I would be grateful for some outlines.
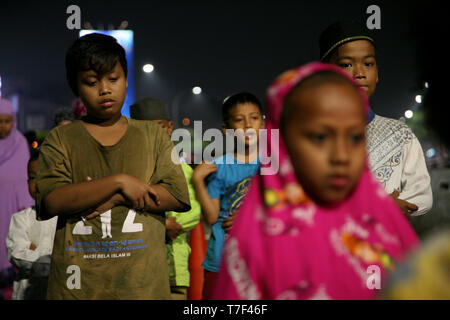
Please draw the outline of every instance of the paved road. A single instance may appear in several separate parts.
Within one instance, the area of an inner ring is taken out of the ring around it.
[[[420,238],[424,238],[438,230],[441,230],[445,228],[450,229],[450,168],[438,168],[429,170],[433,193],[433,206],[432,210],[423,216],[413,217],[412,224]]]

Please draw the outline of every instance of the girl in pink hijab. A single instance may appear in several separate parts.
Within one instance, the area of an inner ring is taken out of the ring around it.
[[[270,136],[273,129],[280,129],[279,153],[276,158],[279,162],[279,171],[269,175],[259,175],[254,178],[229,237],[225,245],[215,299],[273,300],[278,299],[374,299],[381,290],[387,275],[410,251],[418,246],[418,239],[404,216],[370,171],[365,148],[365,130],[368,107],[366,94],[358,88],[352,78],[339,68],[328,64],[313,63],[284,73],[269,87],[267,95],[268,113],[267,128]],[[278,150],[271,147],[269,138],[268,150]]]
[[[5,241],[8,233],[11,216],[15,213],[34,205],[34,201],[31,197],[28,191],[27,176],[27,163],[30,157],[28,144],[25,138],[17,129],[17,123],[15,113],[12,104],[7,100],[0,98],[0,299],[5,298],[3,292],[5,288],[12,284],[13,267],[8,260]]]

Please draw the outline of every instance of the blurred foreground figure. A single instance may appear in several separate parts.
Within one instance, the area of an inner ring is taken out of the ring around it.
[[[285,72],[274,81],[267,92],[268,113],[267,126],[269,133],[279,128],[281,133],[278,157],[280,170],[272,175],[259,175],[254,177],[225,247],[215,298],[220,299],[292,300],[359,299],[375,299],[380,292],[369,276],[377,269],[379,284],[410,251],[418,247],[418,239],[408,222],[392,199],[383,189],[370,170],[366,153],[365,130],[368,107],[367,97],[352,78],[343,70],[330,64],[314,63]]]
[[[388,285],[384,293],[384,298],[394,300],[450,300],[450,229],[445,232],[441,232],[435,235],[424,242],[422,248],[411,257],[407,263],[399,267],[395,274],[391,277]]]

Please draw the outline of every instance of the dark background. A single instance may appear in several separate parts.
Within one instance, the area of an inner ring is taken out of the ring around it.
[[[374,30],[380,71],[380,82],[371,103],[376,114],[399,119],[406,110],[416,105],[414,97],[422,88],[417,64],[419,43],[416,31],[423,18],[420,3],[413,1],[334,1],[330,0],[286,1],[173,1],[163,3],[159,1],[9,1],[1,0],[0,5],[0,74],[3,83],[2,94],[7,97],[16,93],[27,103],[26,110],[51,114],[56,107],[69,106],[74,97],[66,83],[64,63],[65,51],[78,36],[78,31],[66,29],[66,21],[69,16],[65,11],[72,3],[80,6],[82,24],[88,21],[96,28],[100,23],[106,28],[112,23],[116,29],[124,19],[129,22],[128,28],[134,31],[135,53],[134,58],[136,99],[151,95],[163,99],[172,106],[176,97],[181,97],[181,109],[193,118],[205,120],[211,125],[220,125],[220,103],[226,96],[239,91],[250,91],[263,100],[268,86],[276,76],[287,69],[319,59],[318,38],[321,31],[332,22],[342,19],[356,19],[364,24],[369,16],[366,12],[368,5],[375,4],[381,8],[381,30]],[[202,86],[203,94],[195,98],[188,92],[195,85]],[[146,63],[152,63],[156,70],[150,74],[144,73],[141,67]]]
[[[21,130],[51,129],[53,111],[58,107],[70,106],[74,98],[66,82],[64,63],[65,53],[70,44],[78,37],[78,31],[66,29],[67,6],[75,4],[81,7],[81,23],[90,22],[93,26],[113,24],[117,28],[124,19],[129,22],[128,29],[133,30],[135,47],[134,69],[137,100],[150,95],[166,100],[171,107],[179,100],[181,116],[187,116],[194,120],[203,120],[204,127],[218,127],[221,122],[221,102],[226,96],[239,91],[251,91],[264,101],[265,91],[274,78],[287,69],[319,59],[318,37],[322,30],[336,20],[353,19],[365,23],[369,16],[366,12],[368,5],[377,4],[381,9],[381,30],[373,31],[377,47],[380,81],[370,105],[379,115],[399,119],[408,108],[416,111],[417,116],[407,122],[421,141],[424,152],[433,148],[437,150],[437,156],[427,158],[432,184],[434,203],[432,212],[413,219],[412,224],[422,238],[438,229],[450,225],[450,153],[439,140],[444,137],[448,147],[449,141],[447,95],[448,59],[448,15],[446,1],[365,1],[361,0],[339,1],[327,0],[287,1],[173,1],[168,2],[123,0],[119,1],[18,1],[0,0],[0,75],[2,79],[2,96],[7,97],[19,96],[20,109],[19,122]],[[424,93],[424,81],[430,81],[432,85],[424,105],[433,116],[428,127],[424,125],[424,108],[413,100],[417,94]],[[146,63],[154,64],[155,72],[146,75],[141,68]],[[202,86],[203,93],[195,97],[189,92],[194,85]],[[23,121],[33,115],[45,119],[45,123]],[[428,128],[434,129],[442,138],[430,139]]]

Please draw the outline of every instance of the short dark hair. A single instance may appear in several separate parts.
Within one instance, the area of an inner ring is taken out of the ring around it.
[[[234,107],[239,104],[251,103],[257,106],[262,115],[263,111],[262,104],[256,96],[250,93],[246,92],[241,92],[228,97],[225,99],[222,105],[222,113],[223,121],[227,126],[230,114],[230,110]]]
[[[321,33],[319,38],[320,60],[323,62],[330,62],[332,57],[337,51],[339,47],[349,42],[360,40],[365,40],[369,42],[376,48],[372,33],[367,29],[366,25],[354,20],[344,20],[340,21],[337,21],[330,25]]]
[[[112,71],[117,62],[120,63],[124,71],[126,78],[127,74],[127,64],[125,51],[115,38],[107,35],[96,33],[92,33],[79,38],[71,45],[67,52],[65,61],[66,71],[66,76],[70,87],[75,95],[79,96],[77,81],[78,73],[82,71],[93,70],[100,76]]]
[[[56,127],[60,122],[65,121],[74,121],[74,113],[72,109],[67,107],[57,109],[54,113],[54,121],[53,126]]]

